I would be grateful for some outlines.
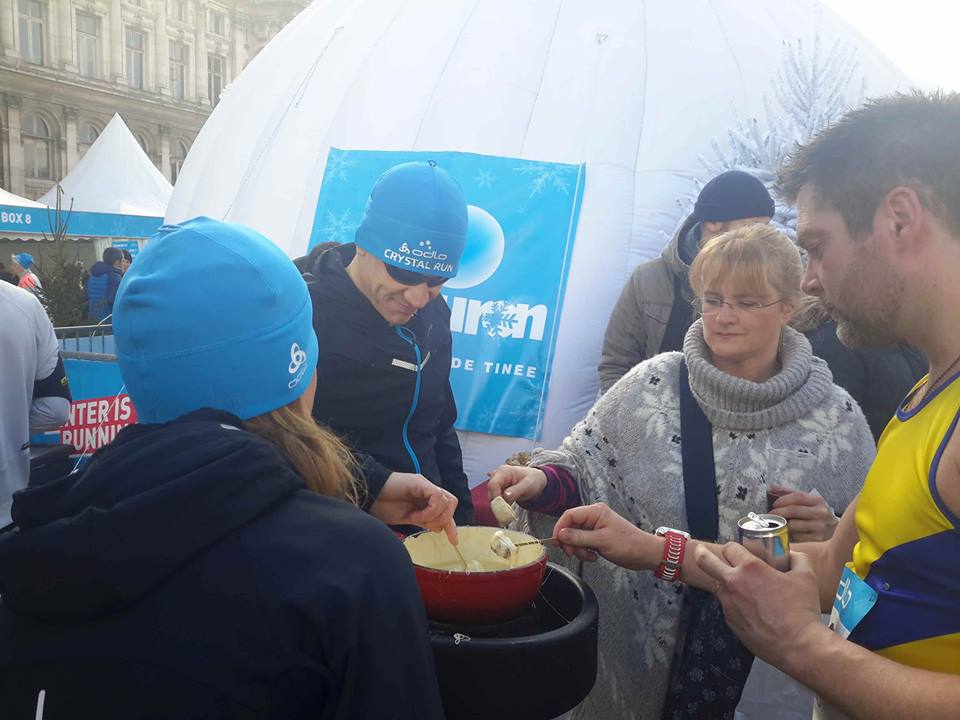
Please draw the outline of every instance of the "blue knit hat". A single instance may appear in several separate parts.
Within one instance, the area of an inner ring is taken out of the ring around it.
[[[25,252],[21,252],[21,253],[13,255],[13,259],[22,267],[26,270],[30,268],[34,262],[33,256],[29,253]]]
[[[308,387],[318,359],[318,344],[312,324],[312,306],[306,284],[290,259],[265,237],[246,227],[200,217],[178,225],[163,226],[142,251],[123,279],[114,304],[113,320],[118,366],[141,422],[162,423],[199,408],[221,409],[246,420],[288,404],[300,397]]]
[[[387,264],[422,274],[451,278],[455,276],[466,243],[468,219],[466,203],[461,185],[433,161],[407,163],[395,166],[382,174],[373,187],[361,222],[356,232],[356,245]]]
[[[775,210],[774,202],[763,183],[755,177],[744,171],[731,170],[720,174],[704,185],[696,201],[693,214],[697,220],[720,222],[756,217],[772,218]]]

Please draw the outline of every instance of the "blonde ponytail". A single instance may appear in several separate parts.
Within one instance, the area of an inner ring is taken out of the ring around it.
[[[356,462],[348,448],[329,430],[320,425],[294,403],[244,421],[247,427],[252,432],[276,445],[292,463],[305,482],[307,489],[319,494],[345,500],[355,505],[361,504],[363,497],[362,487],[356,478]]]

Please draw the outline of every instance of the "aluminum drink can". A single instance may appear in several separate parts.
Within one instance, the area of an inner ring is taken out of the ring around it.
[[[771,514],[758,515],[762,523],[747,516],[738,521],[739,542],[748,550],[774,568],[783,572],[790,570],[788,525],[786,519],[780,516]]]

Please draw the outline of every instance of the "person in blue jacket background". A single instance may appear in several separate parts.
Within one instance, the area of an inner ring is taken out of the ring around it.
[[[353,242],[318,254],[307,278],[314,305],[314,327],[323,339],[317,369],[320,385],[313,408],[314,417],[337,431],[356,452],[372,497],[404,476],[423,476],[457,497],[456,523],[472,524],[474,513],[454,424],[458,413],[449,380],[452,354],[449,307],[440,295],[443,284],[456,275],[467,237],[467,207],[461,185],[433,161],[404,163],[387,170],[375,183]]]
[[[0,535],[0,701],[3,718],[195,719],[258,718],[390,718],[432,720],[442,716],[424,610],[408,553],[385,525],[357,509],[365,490],[351,474],[348,448],[311,419],[318,349],[307,286],[291,261],[264,237],[246,228],[201,218],[161,229],[128,272],[117,298],[113,319],[119,368],[141,424],[129,426],[93,457],[86,471],[27,488],[14,496],[12,529]],[[416,510],[380,510],[408,522],[449,529],[455,499],[424,480],[422,498],[394,495],[395,505]]]
[[[102,253],[102,260],[95,263],[90,271],[90,275],[86,285],[86,292],[88,304],[88,319],[94,323],[98,323],[112,314],[116,295],[123,276],[121,269],[123,258],[122,250],[109,245]]]

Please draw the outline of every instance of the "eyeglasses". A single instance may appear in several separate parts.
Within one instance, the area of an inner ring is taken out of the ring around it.
[[[384,263],[387,271],[391,278],[396,281],[407,286],[415,286],[426,283],[428,287],[433,288],[443,285],[449,278],[441,276],[425,275]]]
[[[749,313],[761,310],[783,302],[784,298],[779,299],[766,304],[754,301],[740,300],[730,303],[717,298],[709,297],[700,300],[702,316],[718,314],[724,305],[735,311]]]

